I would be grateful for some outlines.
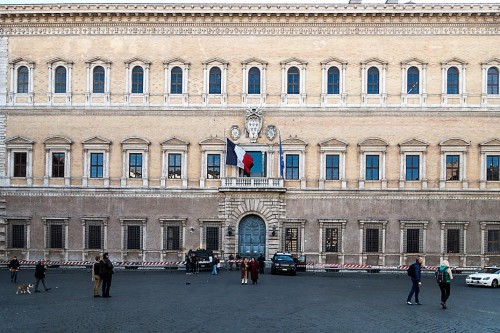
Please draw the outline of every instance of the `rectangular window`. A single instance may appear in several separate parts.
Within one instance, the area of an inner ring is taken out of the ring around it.
[[[406,180],[409,181],[418,181],[419,179],[419,155],[406,155]]]
[[[500,252],[500,230],[488,230],[487,233],[487,252],[490,254],[499,254]]]
[[[339,155],[326,155],[326,180],[339,180]]]
[[[325,231],[325,252],[339,252],[339,232],[338,228],[326,228]]]
[[[406,252],[409,253],[419,253],[420,251],[420,229],[407,229],[406,232],[406,243],[407,247]]]
[[[60,224],[49,224],[48,227],[48,247],[50,248],[59,249],[63,249],[64,247],[64,225]]]
[[[128,225],[127,228],[127,249],[134,250],[140,250],[141,248],[141,226],[139,225]]]
[[[446,158],[446,180],[449,181],[458,181],[460,176],[460,159],[459,155],[447,155]]]
[[[298,252],[299,250],[299,229],[294,227],[295,228],[285,228],[285,251],[288,252]]]
[[[379,155],[366,155],[366,180],[379,180]]]
[[[182,69],[178,67],[174,67],[171,72],[171,89],[170,93],[173,94],[182,94]]]
[[[172,154],[168,154],[168,178],[173,179],[180,179],[181,177],[181,154],[177,153],[170,153]]]
[[[366,229],[365,231],[366,235],[365,244],[366,252],[379,252],[379,229]]]
[[[220,154],[207,154],[207,178],[210,179],[220,179]]]
[[[103,178],[103,153],[91,153],[90,156],[90,177],[93,178]]]
[[[90,249],[102,249],[103,247],[103,233],[102,226],[100,225],[94,225],[92,224],[87,226],[87,248]]]
[[[266,177],[267,171],[267,154],[260,151],[246,151],[253,159],[253,163],[250,168],[250,175],[244,170],[240,168],[239,171],[239,177]]]
[[[286,176],[286,179],[297,180],[299,179],[299,155],[297,154],[287,154],[286,157],[286,168],[285,172]]]
[[[9,239],[8,237],[9,242],[8,247],[11,248],[26,248],[26,225],[24,224],[17,224],[11,223],[13,224],[9,224]]]
[[[142,153],[130,153],[129,156],[129,178],[142,178]]]
[[[64,178],[65,176],[65,153],[53,153],[52,156],[52,177],[57,178]]]
[[[66,93],[66,71],[63,67],[58,67],[55,72],[55,81],[54,92],[57,93]]]
[[[488,155],[487,158],[487,171],[486,169],[487,176],[487,180],[490,181],[499,181],[500,179],[499,166],[499,159],[500,157],[497,155]]]
[[[206,244],[207,250],[212,251],[218,251],[219,249],[219,227],[206,227]]]
[[[27,165],[27,153],[25,152],[15,152],[14,155],[14,172],[13,176],[16,177],[26,177]]]
[[[180,227],[178,226],[167,226],[166,233],[167,231],[167,250],[179,250],[180,248]]]
[[[447,229],[447,237],[446,252],[449,253],[460,253],[460,230],[458,229]]]

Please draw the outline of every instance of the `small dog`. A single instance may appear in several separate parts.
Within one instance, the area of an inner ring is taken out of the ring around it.
[[[19,284],[17,288],[16,294],[20,294],[18,293],[24,294],[26,293],[31,294],[30,289],[31,288],[33,288],[33,284]]]

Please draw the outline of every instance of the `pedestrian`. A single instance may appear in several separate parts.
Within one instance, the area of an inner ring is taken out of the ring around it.
[[[195,253],[192,253],[191,256],[191,273],[193,273],[198,274],[198,270],[197,259]]]
[[[112,280],[112,276],[114,272],[113,269],[113,265],[109,258],[109,253],[105,252],[102,257],[101,261],[100,262],[100,276],[102,280],[102,297],[107,298],[111,297],[109,294],[110,289]]]
[[[212,269],[212,275],[218,275],[218,263],[220,262],[216,254],[214,254],[211,261]]]
[[[240,268],[241,272],[241,283],[243,284],[247,284],[248,282],[248,260],[245,256],[241,262]]]
[[[9,268],[11,275],[11,282],[17,283],[17,278],[18,272],[20,268],[20,264],[16,256],[14,256],[12,260],[11,260],[9,264]]]
[[[186,274],[191,274],[191,249],[186,255],[185,260],[186,270]]]
[[[230,254],[228,258],[229,260],[228,259],[229,265],[229,270],[232,271],[234,263],[234,255],[232,254]]]
[[[249,266],[250,275],[252,282],[253,285],[257,284],[259,272],[260,270],[260,265],[258,261],[253,257],[252,257],[250,261],[248,266]]]
[[[92,273],[92,280],[94,283],[93,292],[93,296],[96,297],[100,297],[99,292],[99,288],[102,282],[100,275],[100,265],[101,257],[102,256],[98,255],[95,258],[95,263],[93,264]]]
[[[448,260],[444,260],[441,265],[437,270],[435,275],[441,292],[441,303],[442,309],[447,309],[446,303],[450,295],[451,289],[451,281],[453,278],[452,271],[449,264]]]
[[[412,287],[410,292],[407,298],[407,302],[408,306],[413,304],[411,301],[413,295],[415,295],[415,304],[419,305],[423,305],[422,304],[419,300],[419,295],[421,283],[421,266],[423,262],[423,258],[422,257],[418,257],[415,263],[411,265],[409,269],[408,270],[408,274],[411,278],[412,283]]]
[[[260,274],[264,274],[265,264],[265,259],[262,253],[261,253],[257,260],[258,260],[259,266],[259,272]]]
[[[35,267],[35,276],[36,280],[35,287],[35,292],[41,292],[38,290],[39,282],[41,281],[46,292],[47,291],[51,290],[51,288],[48,288],[45,283],[45,279],[47,268],[45,264],[45,259],[44,261],[43,259],[38,261],[37,265]]]
[[[238,254],[237,253],[235,258],[236,260],[236,270],[239,270],[240,265],[241,261],[241,256]]]

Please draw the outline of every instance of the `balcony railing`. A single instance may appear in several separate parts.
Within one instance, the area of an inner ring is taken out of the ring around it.
[[[242,177],[232,177],[230,178],[222,178],[222,188],[228,188],[251,189],[255,188],[268,189],[284,189],[283,178],[264,178]]]

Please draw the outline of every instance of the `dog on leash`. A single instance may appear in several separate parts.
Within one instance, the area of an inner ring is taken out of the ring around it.
[[[33,284],[19,284],[17,288],[16,294],[20,294],[18,293],[24,294],[26,293],[31,294],[30,289],[31,288],[33,288]]]

